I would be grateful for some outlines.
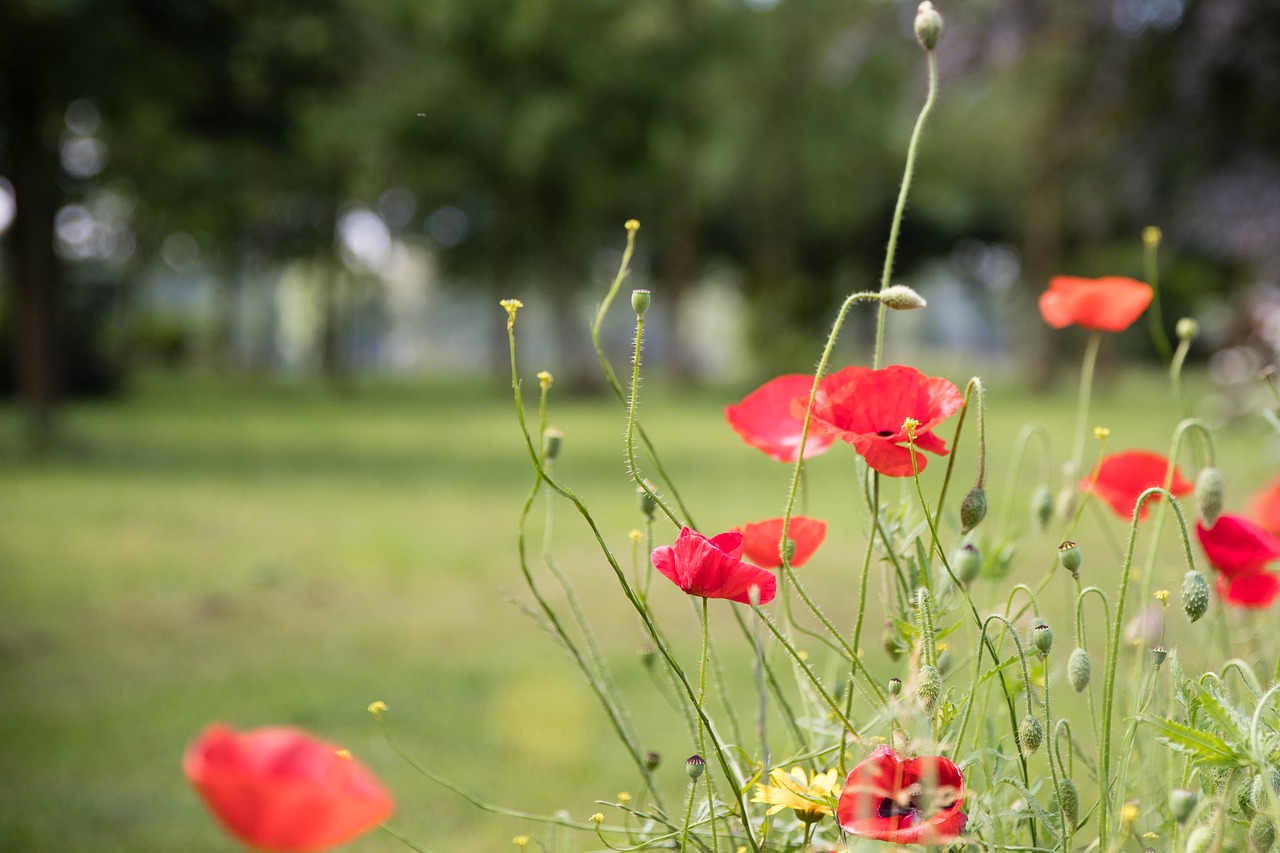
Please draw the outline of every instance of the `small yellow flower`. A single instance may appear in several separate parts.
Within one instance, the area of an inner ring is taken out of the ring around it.
[[[518,835],[512,838],[512,843],[523,849],[527,846],[530,840],[529,835]]]
[[[632,799],[632,795],[628,792],[624,791],[618,793],[617,800],[620,804],[624,804],[628,802]]]
[[[352,760],[352,752],[348,749],[344,748],[336,750],[335,754],[339,757],[345,760]]]
[[[1111,432],[1108,427],[1100,426],[1096,426],[1093,431],[1095,439],[1101,440],[1110,436]]]
[[[640,222],[634,218],[626,221],[624,226],[628,232],[634,233],[640,229]]]
[[[1121,818],[1123,823],[1127,825],[1133,823],[1137,818],[1139,814],[1138,805],[1132,801],[1124,805],[1121,812]]]
[[[590,820],[598,825],[604,820],[604,814],[598,812],[591,815]]]
[[[518,299],[505,299],[500,301],[500,305],[505,309],[508,315],[507,326],[509,330],[513,328],[517,311],[523,307],[523,303]]]
[[[758,784],[756,793],[752,801],[772,805],[767,814],[772,815],[786,808],[792,808],[799,819],[807,823],[817,822],[824,815],[832,815],[838,784],[836,770],[832,769],[821,773],[805,772],[804,768],[796,766],[789,773],[780,768],[772,770],[769,777],[771,785]]]
[[[628,532],[628,539],[634,544],[639,544],[643,539],[643,533],[638,529],[633,529]]]
[[[1170,594],[1169,590],[1165,589],[1161,589],[1154,592],[1154,597],[1165,607],[1167,607]]]
[[[1161,229],[1155,226],[1149,226],[1143,229],[1142,235],[1144,244],[1149,247],[1154,247],[1158,245],[1162,238],[1162,233]]]
[[[1158,839],[1159,835],[1155,832],[1150,832],[1143,833],[1143,838],[1150,840]]]
[[[389,709],[386,703],[380,700],[377,700],[369,704],[367,711],[372,714],[375,718],[380,720],[382,713]]]
[[[543,370],[538,373],[537,375],[542,391],[548,390],[552,386],[554,379],[553,375],[549,371]]]

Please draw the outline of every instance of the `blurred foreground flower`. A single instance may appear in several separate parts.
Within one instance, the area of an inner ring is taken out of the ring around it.
[[[1112,276],[1093,279],[1065,276],[1052,278],[1048,289],[1040,296],[1039,307],[1045,322],[1056,329],[1074,325],[1098,331],[1118,332],[1128,328],[1143,312],[1152,301],[1153,291],[1149,285],[1130,278]]]
[[[1095,478],[1087,477],[1081,481],[1080,488],[1085,491],[1092,491],[1126,521],[1131,519],[1139,496],[1146,490],[1153,487],[1164,487],[1170,462],[1160,454],[1147,451],[1125,451],[1108,457],[1101,462]],[[1176,498],[1190,493],[1194,487],[1174,467],[1170,491]],[[1145,502],[1139,512],[1139,521],[1145,520],[1148,514],[1150,501],[1161,499],[1157,496]]]
[[[338,748],[297,729],[285,727],[264,727],[238,733],[223,724],[214,724],[205,729],[184,754],[184,773],[227,832],[254,848],[273,851],[321,851],[340,845],[377,826],[392,814],[395,802],[377,779],[357,761],[339,754]]]
[[[789,773],[777,767],[769,773],[771,785],[759,784],[753,802],[772,804],[765,814],[773,815],[787,808],[793,809],[798,819],[807,823],[812,823],[833,812],[830,804],[834,801],[838,783],[836,770],[830,770],[820,773],[806,772],[803,767],[796,766]]]
[[[907,447],[908,437],[904,424],[910,419],[916,422],[912,439],[916,448],[945,456],[948,452],[944,441],[931,431],[962,406],[963,398],[956,386],[945,379],[927,377],[910,366],[892,365],[879,371],[854,365],[822,379],[814,406],[814,426],[820,431],[850,443],[874,470],[891,477],[911,477],[913,472],[912,451]],[[923,472],[928,462],[918,451],[915,455],[915,469]]]
[[[783,518],[776,518],[745,524],[739,529],[744,538],[743,549],[745,557],[757,566],[770,569],[782,567],[782,540]],[[788,538],[794,545],[794,551],[790,557],[790,565],[797,568],[807,562],[824,540],[827,526],[825,521],[798,516],[792,516],[788,530]]]
[[[729,531],[709,539],[686,526],[680,532],[674,545],[655,548],[651,555],[654,567],[688,594],[709,598],[722,598],[741,603],[751,604],[751,588],[759,588],[759,604],[766,604],[775,597],[777,580],[769,571],[742,562],[743,535],[736,531]]]
[[[1254,515],[1262,527],[1274,534],[1280,535],[1280,479],[1275,479],[1268,485],[1266,489],[1254,498],[1253,507]]]
[[[787,374],[769,381],[745,397],[738,405],[725,407],[726,419],[731,427],[750,445],[759,449],[767,455],[784,463],[794,463],[797,459],[803,428],[803,411],[812,390],[813,376],[801,374]],[[805,458],[813,457],[827,450],[834,440],[831,436],[822,435],[812,428],[805,444]],[[793,400],[800,400],[799,417],[793,414]]]
[[[900,844],[945,844],[957,838],[964,828],[967,817],[960,809],[963,804],[963,777],[957,766],[947,758],[939,756],[922,756],[906,760],[888,746],[881,746],[850,772],[839,800],[837,814],[839,825],[852,835]]]
[[[1239,516],[1223,514],[1210,529],[1197,522],[1196,534],[1209,561],[1219,574],[1217,586],[1220,597],[1228,604],[1248,608],[1265,608],[1270,606],[1280,594],[1280,577],[1264,569],[1266,565],[1280,558],[1280,539],[1248,520]]]

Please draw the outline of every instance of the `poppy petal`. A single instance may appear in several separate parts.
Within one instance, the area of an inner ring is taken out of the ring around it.
[[[1149,285],[1130,278],[1113,276],[1092,279],[1068,276],[1059,276],[1052,279],[1048,289],[1040,296],[1039,305],[1043,319],[1053,328],[1063,328],[1072,324],[1099,331],[1118,332],[1129,327],[1146,310],[1155,293]]]
[[[769,572],[743,562],[738,558],[742,549],[742,534],[737,531],[730,531],[709,539],[689,528],[681,528],[674,545],[655,548],[651,554],[651,560],[655,568],[687,594],[710,598],[724,598],[749,604],[751,587],[760,587],[760,604],[769,602],[776,596],[776,578]]]
[[[1210,563],[1226,577],[1258,573],[1267,564],[1280,558],[1280,539],[1245,518],[1229,514],[1223,514],[1210,529],[1198,522],[1196,526],[1197,537]]]
[[[1262,526],[1273,534],[1280,535],[1280,479],[1276,479],[1261,493],[1256,496],[1253,503],[1253,513],[1255,517]]]
[[[742,528],[745,558],[759,567],[772,569],[782,567],[781,545],[783,524],[783,518],[775,518],[764,521],[745,524]],[[794,544],[795,549],[790,561],[791,567],[799,567],[805,564],[824,540],[827,526],[825,521],[798,516],[792,516],[788,530],[788,537]]]
[[[1220,575],[1217,582],[1218,593],[1226,604],[1253,609],[1262,609],[1270,607],[1280,593],[1280,577],[1270,572],[1262,571],[1236,576]]]
[[[1095,476],[1084,478],[1078,485],[1083,491],[1092,491],[1105,502],[1124,520],[1131,519],[1138,499],[1145,490],[1165,484],[1170,462],[1158,453],[1134,450],[1118,453],[1106,458],[1100,463]],[[1184,479],[1175,466],[1170,490],[1176,497],[1191,493],[1193,485]],[[1144,503],[1139,511],[1139,521],[1145,520],[1148,514],[1149,501]],[[1150,500],[1160,500],[1158,495]]]
[[[726,407],[726,420],[734,431],[749,445],[782,462],[791,463],[796,462],[803,431],[803,415],[812,390],[814,376],[802,374],[788,374],[771,380],[746,396],[739,404]],[[827,450],[835,439],[831,436],[823,434],[811,424],[810,433],[805,443],[805,458],[810,458]],[[794,412],[793,401],[799,401],[799,417]]]

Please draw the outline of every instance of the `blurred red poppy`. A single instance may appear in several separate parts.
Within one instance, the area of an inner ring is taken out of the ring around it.
[[[750,603],[750,591],[754,587],[759,589],[759,602],[764,605],[776,596],[776,578],[771,572],[740,561],[743,549],[743,535],[737,531],[730,531],[708,539],[686,526],[680,532],[674,545],[655,548],[650,556],[656,569],[688,594],[708,598],[722,598],[741,603]]]
[[[340,754],[338,748],[293,727],[265,727],[239,732],[217,722],[204,730],[185,752],[183,765],[186,776],[215,816],[229,833],[254,848],[273,851],[319,851],[338,846],[377,826],[393,813],[394,801],[377,779],[357,761]]]
[[[887,746],[878,746],[870,757],[861,762],[849,773],[837,807],[837,818],[841,827],[852,835],[900,844],[946,844],[956,839],[963,831],[967,817],[961,810],[963,803],[963,777],[957,766],[947,758],[939,756],[924,756],[906,759]]]
[[[1147,451],[1125,451],[1105,458],[1100,464],[1095,481],[1093,477],[1085,477],[1078,486],[1085,491],[1089,491],[1092,483],[1092,491],[1110,506],[1122,519],[1131,520],[1139,496],[1148,489],[1154,487],[1164,487],[1170,462],[1160,454]],[[1185,480],[1175,466],[1170,491],[1176,498],[1192,492],[1193,484]],[[1159,500],[1161,496],[1155,496],[1143,504],[1139,512],[1139,521],[1146,520],[1151,500]]]
[[[1280,478],[1272,481],[1266,489],[1255,497],[1253,503],[1254,516],[1263,527],[1274,534],[1280,535]]]
[[[1093,279],[1064,276],[1051,278],[1049,289],[1043,292],[1039,301],[1040,311],[1045,321],[1055,329],[1073,325],[1100,331],[1119,332],[1129,327],[1145,310],[1153,298],[1153,289],[1148,285],[1130,278],[1112,276]]]
[[[928,377],[911,367],[894,365],[880,370],[852,366],[823,378],[814,407],[814,426],[822,432],[852,444],[871,468],[887,476],[902,477],[912,476],[912,457],[903,423],[909,419],[917,421],[914,442],[917,449],[943,455],[948,452],[944,441],[931,431],[963,405],[963,397],[955,385],[945,379]],[[923,472],[928,460],[918,452],[914,455],[916,469]]]
[[[1270,606],[1280,594],[1280,577],[1265,570],[1266,565],[1280,558],[1280,539],[1252,522],[1239,516],[1223,514],[1210,529],[1197,522],[1196,533],[1207,558],[1218,574],[1217,586],[1220,597],[1228,604],[1251,608],[1265,608]]]
[[[726,407],[726,418],[730,426],[750,445],[759,449],[767,455],[785,463],[796,462],[803,429],[803,411],[812,390],[813,375],[789,374],[772,379],[745,397],[738,405]],[[820,434],[811,427],[805,446],[805,459],[826,451],[835,440],[830,436]],[[792,404],[795,400],[800,400],[798,418]]]
[[[746,558],[756,565],[763,568],[774,569],[782,566],[781,550],[782,542],[783,518],[775,518],[763,521],[745,524],[740,530],[744,537],[743,548]],[[825,539],[826,522],[799,516],[792,516],[788,530],[788,538],[795,544],[790,563],[792,567],[803,566]]]

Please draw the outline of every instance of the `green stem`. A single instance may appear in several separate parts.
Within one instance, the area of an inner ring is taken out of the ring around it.
[[[1160,238],[1158,229],[1152,227],[1144,231],[1144,270],[1147,280],[1153,291],[1153,297],[1148,315],[1150,335],[1163,360],[1170,360],[1172,347],[1163,323],[1159,275],[1158,252]]]
[[[1094,329],[1090,334],[1087,342],[1083,361],[1077,408],[1077,415],[1072,456],[1072,477],[1077,476],[1081,469],[1091,396],[1091,390],[1102,333]]]
[[[637,315],[630,394],[627,407],[626,454],[628,473],[639,489],[649,496],[676,527],[682,527],[682,523],[661,497],[654,492],[641,475],[636,461],[635,450],[635,432],[641,357],[644,321],[643,315]]]

